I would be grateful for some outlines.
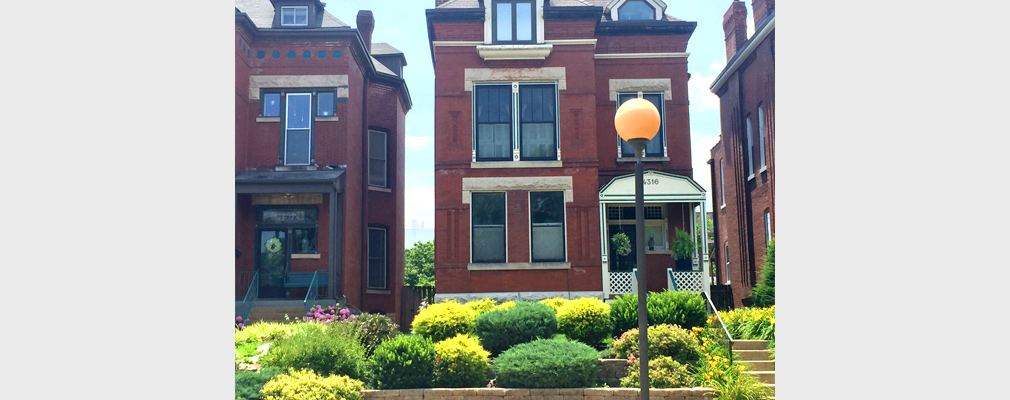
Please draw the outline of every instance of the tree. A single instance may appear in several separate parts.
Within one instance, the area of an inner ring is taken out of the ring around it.
[[[759,283],[754,288],[752,292],[754,300],[754,305],[760,307],[767,307],[775,305],[775,272],[774,268],[775,258],[775,242],[773,238],[769,244],[764,259],[764,263],[761,269],[761,274]]]
[[[434,271],[434,241],[427,241],[425,242],[417,242],[412,248],[405,250],[404,284],[407,286],[435,286]]]

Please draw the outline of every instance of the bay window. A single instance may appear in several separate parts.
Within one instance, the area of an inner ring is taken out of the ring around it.
[[[317,117],[331,117],[335,115],[335,89],[328,88],[324,89],[265,89],[260,92],[260,117],[275,117],[281,123],[280,162],[284,165],[311,165],[313,161],[315,121]]]

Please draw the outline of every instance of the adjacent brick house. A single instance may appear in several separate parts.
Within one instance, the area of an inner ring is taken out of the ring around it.
[[[753,36],[747,37],[747,9],[742,1],[734,1],[725,15],[723,25],[726,36],[727,64],[710,88],[721,99],[721,139],[711,150],[711,166],[716,250],[713,259],[719,283],[731,286],[734,306],[742,306],[750,296],[751,288],[756,285],[768,242],[774,237],[775,217],[775,156],[775,78],[774,67],[775,23],[774,0],[752,0],[755,28]]]
[[[668,16],[665,2],[657,0],[435,0],[435,8],[426,11],[435,77],[435,270],[438,298],[470,298],[485,297],[519,299],[589,296],[604,297],[635,290],[634,253],[624,256],[615,255],[610,238],[617,232],[627,232],[634,242],[634,154],[615,132],[613,118],[619,103],[640,96],[653,102],[665,117],[660,130],[646,150],[646,228],[649,291],[659,291],[669,286],[667,267],[673,265],[669,243],[677,227],[693,234],[694,209],[704,204],[705,191],[691,179],[686,45],[697,24]],[[707,250],[703,244],[686,272],[700,289],[704,284],[698,261]]]
[[[311,280],[322,287],[322,299],[341,300],[364,311],[397,314],[403,277],[404,175],[404,118],[412,103],[401,73],[406,57],[390,45],[370,42],[375,21],[370,11],[358,12],[356,30],[326,12],[320,0],[236,0],[235,24],[236,228],[236,296],[241,299],[251,287],[260,299],[304,299]]]

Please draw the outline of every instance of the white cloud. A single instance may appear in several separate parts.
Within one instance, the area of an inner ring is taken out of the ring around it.
[[[420,150],[425,148],[433,142],[433,138],[426,136],[405,136],[405,147],[409,150]]]
[[[412,221],[425,222],[424,226],[429,226],[434,220],[434,187],[427,182],[417,179],[408,179],[406,183],[404,218],[406,227],[412,226]],[[424,185],[422,186],[413,186],[415,185]]]
[[[704,75],[700,72],[692,73],[688,83],[689,91],[689,99],[692,109],[699,111],[712,109],[713,110],[718,110],[720,106],[719,99],[709,88],[718,74]],[[717,64],[713,63],[712,68]]]
[[[707,211],[712,211],[712,192],[711,188],[712,184],[710,166],[706,163],[711,157],[711,149],[719,140],[718,132],[714,135],[692,132],[692,164],[694,180],[705,189],[707,198],[706,205]]]

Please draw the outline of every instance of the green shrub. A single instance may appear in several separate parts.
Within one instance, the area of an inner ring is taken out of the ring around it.
[[[507,310],[515,306],[516,303],[513,301],[506,301],[494,307],[492,311],[499,310]]]
[[[539,302],[550,306],[556,312],[563,306],[571,300],[559,297],[553,297],[555,298],[550,298],[542,300]]]
[[[647,312],[650,325],[667,324],[673,324],[689,330],[694,327],[704,327],[707,317],[707,311],[704,299],[699,292],[683,291],[664,291],[650,294],[647,300]]]
[[[540,338],[549,338],[557,332],[557,322],[554,311],[547,305],[534,302],[517,302],[512,308],[505,310],[497,310],[482,314],[476,318],[475,331],[485,348],[496,355],[517,344],[528,342]]]
[[[767,308],[758,308],[750,307],[734,309],[721,314],[721,317],[729,333],[734,339],[751,340],[774,340],[775,336],[775,305]]]
[[[739,373],[735,374],[726,374],[723,379],[715,379],[702,383],[703,386],[713,388],[717,390],[718,394],[717,400],[765,400],[773,398],[774,394],[773,389],[764,385],[764,383],[754,376],[747,373]]]
[[[598,345],[611,333],[612,327],[611,311],[609,306],[600,299],[587,297],[573,300],[561,307],[557,312],[558,330],[569,338],[593,345]]]
[[[478,387],[485,386],[488,380],[487,375],[489,352],[482,347],[479,340],[469,335],[460,335],[436,343],[434,347],[436,355],[435,364],[436,386],[449,388]]]
[[[492,299],[488,298],[483,299],[470,301],[464,304],[464,308],[465,307],[473,311],[479,315],[480,314],[488,312],[492,310],[496,307],[497,303]]]
[[[692,387],[694,383],[694,377],[688,370],[687,365],[682,364],[666,356],[658,356],[654,357],[650,355],[648,370],[648,374],[650,383],[650,388],[671,388]],[[627,388],[635,388],[640,387],[639,377],[641,364],[640,359],[635,358],[628,368],[627,375],[621,379],[621,386]]]
[[[654,325],[647,328],[649,358],[663,356],[668,357],[682,364],[696,364],[702,355],[698,341],[688,330],[669,324]],[[632,328],[613,341],[611,354],[616,358],[639,358],[638,340],[639,336],[639,328]]]
[[[399,326],[386,316],[378,314],[371,314],[365,313],[353,317],[347,322],[352,326],[355,336],[365,349],[365,357],[370,357],[376,347],[382,342],[392,338],[400,334]]]
[[[775,242],[773,238],[768,245],[761,270],[759,282],[752,291],[753,303],[755,307],[769,307],[775,305]]]
[[[412,323],[412,328],[415,333],[436,342],[461,334],[470,334],[474,332],[474,323],[477,316],[476,312],[452,299],[444,302],[432,304],[419,312],[415,317]]]
[[[612,334],[614,336],[619,336],[630,329],[638,327],[638,315],[637,311],[638,303],[638,299],[637,294],[633,293],[616,296],[614,300],[608,303],[610,307],[611,317],[614,323]]]
[[[381,343],[375,350],[371,359],[371,373],[374,385],[378,389],[432,388],[434,382],[435,352],[434,345],[430,339],[416,335],[401,335]]]
[[[235,345],[238,346],[254,342],[261,342],[277,340],[290,334],[296,325],[301,324],[294,324],[271,322],[258,322],[246,326],[242,329],[235,332]]]
[[[362,375],[364,348],[355,338],[351,326],[343,322],[326,325],[315,323],[307,323],[303,325],[315,325],[323,327],[306,329],[274,342],[268,352],[259,359],[260,363],[264,366],[273,366],[285,369],[310,369],[322,375],[345,375],[354,379],[359,379]]]
[[[360,392],[364,389],[363,383],[345,376],[335,375],[325,377],[308,370],[298,370],[290,369],[288,373],[279,375],[275,377],[264,385],[261,392],[264,400],[361,400]]]
[[[497,357],[491,367],[496,377],[496,386],[507,388],[568,388],[591,387],[596,383],[599,370],[599,360],[597,351],[585,344],[577,342],[564,340],[539,339],[534,341],[517,345],[507,350]]]
[[[272,367],[265,367],[257,371],[235,371],[235,392],[236,400],[254,400],[261,399],[260,391],[266,383],[274,377],[283,373],[283,369]]]

